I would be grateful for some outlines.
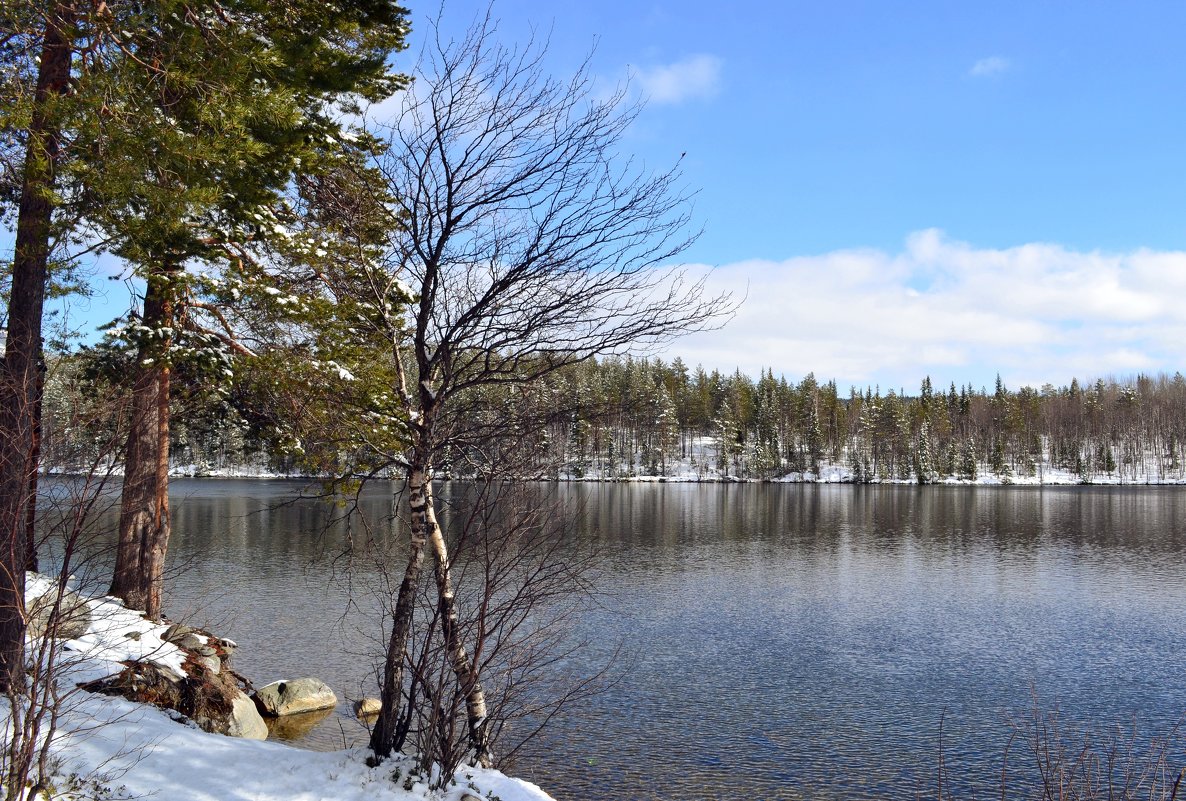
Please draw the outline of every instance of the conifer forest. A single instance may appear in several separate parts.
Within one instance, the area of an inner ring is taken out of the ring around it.
[[[756,381],[748,375],[690,368],[681,360],[606,358],[565,367],[529,388],[503,388],[474,397],[456,419],[473,428],[451,454],[443,473],[460,478],[476,474],[509,427],[520,457],[515,464],[525,477],[606,480],[655,477],[689,480],[825,480],[854,482],[1027,481],[1069,480],[1084,483],[1156,483],[1186,480],[1186,378],[1179,374],[1017,387],[936,386],[926,377],[916,389],[870,387],[841,391],[833,381],[820,382],[811,374],[795,382],[766,369]],[[332,475],[341,465],[366,463],[363,440],[326,426],[318,438],[309,438],[313,429],[298,418],[314,413],[289,390],[287,403],[275,403],[283,389],[245,378],[212,393],[194,382],[177,381],[184,402],[172,428],[174,471],[202,474],[273,473],[288,475]],[[101,434],[121,426],[117,388],[108,386],[102,405],[94,405],[94,352],[57,357],[47,379],[44,444],[48,469],[67,472],[94,458]]]

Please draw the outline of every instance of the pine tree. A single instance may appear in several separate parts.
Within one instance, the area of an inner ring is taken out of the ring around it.
[[[1110,475],[1116,471],[1117,466],[1111,445],[1105,441],[1101,441],[1098,447],[1096,463],[1101,470]]]
[[[958,470],[960,479],[967,481],[975,481],[977,477],[977,461],[976,450],[973,439],[965,439],[960,452]]]
[[[859,449],[852,445],[849,450],[849,469],[852,482],[858,484],[865,483],[865,478],[861,456]]]
[[[915,471],[917,483],[922,485],[933,483],[936,479],[935,470],[931,453],[931,434],[929,421],[924,420],[922,424],[917,438],[915,454]]]
[[[402,85],[384,64],[389,52],[402,46],[405,31],[404,10],[393,3],[294,5],[284,2],[262,5],[246,0],[181,13],[177,3],[146,4],[122,33],[124,50],[135,55],[113,63],[103,76],[110,88],[110,113],[130,123],[96,137],[107,150],[105,159],[81,160],[75,179],[85,186],[90,222],[110,239],[113,252],[134,265],[147,284],[141,312],[126,328],[137,353],[117,556],[111,593],[156,619],[160,614],[160,586],[170,527],[167,490],[170,376],[194,281],[184,268],[189,262],[222,260],[234,244],[287,233],[268,211],[279,203],[295,170],[316,169],[323,156],[322,142],[343,136],[332,105],[355,95],[377,101]],[[105,125],[104,119],[86,119],[80,129],[83,136]]]
[[[993,474],[1001,478],[1006,479],[1010,477],[1012,472],[1006,459],[1004,445],[1004,440],[1003,436],[999,435],[994,437],[990,456],[989,465]]]

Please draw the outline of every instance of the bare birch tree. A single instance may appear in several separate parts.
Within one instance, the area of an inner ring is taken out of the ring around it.
[[[669,263],[691,242],[689,195],[680,189],[678,168],[654,173],[620,153],[626,131],[641,110],[622,90],[603,100],[595,92],[586,67],[564,82],[546,75],[543,66],[545,47],[508,48],[496,42],[494,22],[487,16],[459,42],[447,41],[438,28],[416,71],[415,81],[390,129],[379,165],[396,200],[385,275],[375,275],[373,305],[394,310],[379,321],[390,338],[397,379],[396,393],[410,424],[410,447],[395,459],[406,472],[410,548],[388,645],[382,687],[383,710],[372,733],[371,747],[380,758],[393,751],[416,588],[426,549],[432,558],[440,629],[448,661],[465,698],[472,759],[483,765],[492,761],[487,701],[479,671],[461,636],[451,556],[438,522],[432,484],[434,470],[453,443],[446,422],[457,407],[490,385],[528,383],[564,366],[719,324],[732,308],[728,298],[708,297],[702,284]],[[414,295],[409,315],[401,315],[388,300],[396,290]]]

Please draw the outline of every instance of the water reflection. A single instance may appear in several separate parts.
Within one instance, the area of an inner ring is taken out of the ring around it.
[[[573,548],[598,547],[602,606],[583,621],[593,665],[624,641],[632,654],[616,686],[556,724],[522,760],[518,768],[562,799],[877,798],[933,791],[939,721],[943,719],[948,763],[956,779],[988,795],[996,780],[1011,713],[1025,710],[1033,690],[1072,721],[1138,723],[1146,731],[1166,731],[1186,710],[1180,667],[1186,658],[1186,495],[1172,488],[988,488],[658,484],[654,485],[552,485],[543,489],[584,514],[568,533]],[[374,572],[364,567],[345,581],[335,558],[362,529],[332,522],[335,512],[314,500],[275,505],[299,486],[284,482],[192,481],[175,483],[174,566],[186,566],[171,583],[171,610],[195,614],[240,643],[237,668],[258,681],[317,674],[349,699],[374,693],[372,668],[381,649]],[[322,749],[361,740],[365,732],[344,706],[299,742]],[[395,543],[401,536],[385,522],[393,487],[383,487],[363,499],[364,517]]]

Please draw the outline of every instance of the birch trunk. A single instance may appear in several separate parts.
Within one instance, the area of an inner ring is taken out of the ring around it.
[[[394,751],[402,748],[404,738],[396,733],[403,699],[403,673],[408,640],[412,626],[416,591],[422,567],[425,541],[424,532],[425,487],[428,483],[426,471],[413,469],[409,472],[408,483],[410,513],[410,547],[408,560],[398,594],[385,661],[383,682],[381,690],[381,709],[370,737],[370,748],[379,758],[386,758]]]
[[[450,558],[446,541],[436,519],[431,484],[427,484],[425,490],[425,530],[434,558],[434,573],[436,581],[440,624],[451,666],[461,689],[465,696],[470,747],[478,764],[483,767],[492,767],[493,761],[489,737],[486,697],[478,673],[462,639],[453,584],[450,571]]]
[[[385,662],[383,686],[381,693],[382,708],[371,735],[370,747],[379,757],[386,757],[403,744],[396,731],[402,702],[404,662],[415,602],[415,589],[422,569],[424,546],[429,544],[433,557],[441,626],[451,667],[465,695],[469,743],[476,762],[485,768],[492,765],[493,757],[489,739],[487,703],[480,678],[462,641],[454,591],[450,573],[448,548],[436,517],[430,470],[422,464],[412,465],[408,475],[408,494],[411,551],[400,588]]]

